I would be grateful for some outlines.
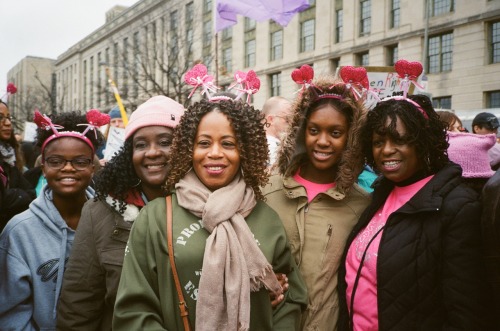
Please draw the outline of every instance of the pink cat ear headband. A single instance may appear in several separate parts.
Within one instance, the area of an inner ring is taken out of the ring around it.
[[[41,148],[42,154],[43,155],[45,147],[53,140],[64,137],[71,137],[79,139],[86,143],[91,148],[93,153],[95,152],[94,147],[90,139],[86,137],[86,133],[90,130],[93,130],[96,137],[98,136],[96,130],[101,126],[109,123],[110,117],[108,114],[104,114],[95,109],[92,109],[87,112],[86,117],[88,123],[77,124],[77,126],[88,126],[83,132],[69,131],[61,131],[61,129],[65,129],[62,126],[52,123],[51,119],[47,116],[42,114],[37,110],[35,111],[34,120],[38,127],[45,130],[52,130],[53,135],[46,139]]]
[[[202,64],[197,64],[185,74],[184,81],[194,87],[188,97],[189,99],[200,86],[202,90],[201,95],[207,94],[206,95],[209,101],[214,102],[224,100],[240,100],[246,93],[247,95],[246,102],[249,103],[251,95],[252,95],[258,92],[260,88],[260,80],[254,71],[250,70],[247,72],[237,71],[234,75],[235,82],[229,86],[228,91],[234,89],[238,92],[236,98],[233,99],[228,96],[216,96],[214,95],[219,88],[214,83],[214,77],[208,74],[206,66]]]

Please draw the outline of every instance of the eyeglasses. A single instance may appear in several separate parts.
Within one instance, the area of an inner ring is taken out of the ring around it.
[[[45,159],[45,164],[49,167],[53,169],[59,170],[65,167],[65,166],[68,162],[71,163],[72,167],[77,170],[86,170],[92,162],[92,160],[88,158],[76,158],[71,160],[67,160],[63,158],[57,157],[50,157]]]
[[[7,118],[11,123],[12,121],[12,117],[10,115],[6,116],[2,114],[0,114],[0,122],[2,122],[6,120]]]

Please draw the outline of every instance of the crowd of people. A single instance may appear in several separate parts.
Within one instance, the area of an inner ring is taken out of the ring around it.
[[[117,106],[106,113],[97,110],[71,111],[49,116],[36,112],[38,160],[27,169],[20,142],[16,141],[8,105],[0,101],[0,330],[208,330],[500,330],[500,323],[494,313],[500,311],[500,149],[497,135],[500,123],[493,113],[479,113],[473,121],[470,133],[452,111],[436,111],[427,95],[408,95],[403,84],[402,93],[366,104],[370,87],[341,75],[314,77],[313,69],[305,64],[291,76],[302,88],[291,101],[284,97],[270,97],[260,110],[248,103],[260,84],[254,72],[238,73],[238,93],[218,93],[203,64],[186,73],[186,83],[202,90],[202,98],[186,107],[165,96],[154,96],[137,107],[125,123]],[[111,126],[125,131],[121,149],[108,159],[102,152]]]

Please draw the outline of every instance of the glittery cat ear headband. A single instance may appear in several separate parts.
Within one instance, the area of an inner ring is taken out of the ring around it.
[[[185,74],[184,81],[189,85],[193,86],[193,89],[188,97],[189,99],[200,86],[202,90],[201,95],[207,94],[206,95],[209,101],[214,102],[225,100],[240,100],[245,94],[247,95],[246,102],[249,103],[251,96],[259,91],[260,87],[260,80],[254,71],[250,70],[247,72],[237,71],[234,75],[235,82],[229,86],[228,91],[234,89],[238,92],[235,99],[228,96],[219,95],[215,95],[219,88],[214,83],[214,77],[208,74],[206,66],[202,64],[197,64]]]
[[[92,109],[87,112],[86,117],[88,123],[77,124],[77,126],[87,126],[83,132],[71,131],[62,131],[64,127],[53,123],[49,117],[41,114],[38,110],[35,111],[34,120],[38,127],[45,130],[52,130],[53,135],[46,139],[41,148],[42,154],[43,156],[45,147],[53,140],[64,137],[71,137],[79,139],[86,143],[91,148],[93,153],[95,152],[94,147],[90,139],[85,135],[89,130],[93,130],[96,137],[97,137],[97,133],[98,127],[102,126],[110,122],[110,115],[101,113],[100,110]]]
[[[409,90],[412,84],[421,89],[424,88],[417,83],[417,79],[423,71],[423,65],[419,62],[411,62],[402,59],[397,61],[394,66],[396,72],[401,80],[400,85],[400,89],[403,93],[403,96],[393,96],[384,98],[381,102],[384,102],[388,100],[394,100],[405,101],[413,105],[424,117],[424,118],[428,119],[428,115],[418,103],[412,100],[407,97]]]

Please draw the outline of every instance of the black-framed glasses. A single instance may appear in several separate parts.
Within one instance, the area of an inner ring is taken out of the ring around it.
[[[13,120],[12,116],[8,115],[6,116],[2,114],[0,114],[0,122],[2,122],[6,120],[7,118],[11,123]]]
[[[67,160],[63,158],[59,157],[49,157],[44,160],[46,165],[51,168],[54,169],[59,170],[65,167],[65,166],[68,162],[71,163],[72,167],[77,170],[86,170],[92,162],[92,160],[88,158],[76,158],[71,160]]]

